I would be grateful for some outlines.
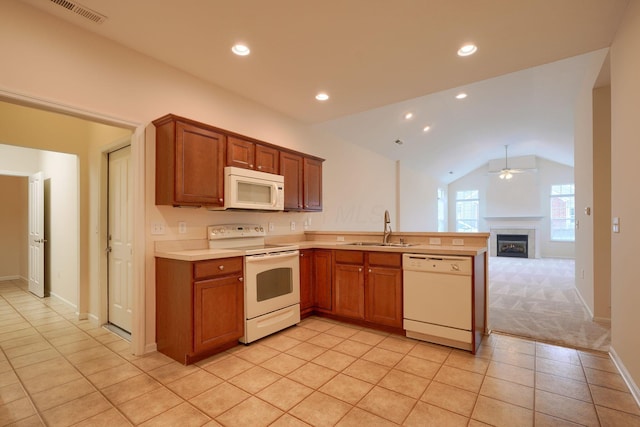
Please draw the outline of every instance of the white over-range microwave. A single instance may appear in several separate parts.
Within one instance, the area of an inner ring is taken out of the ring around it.
[[[284,176],[235,167],[224,167],[224,206],[217,209],[232,209],[253,210],[276,211],[284,209]]]

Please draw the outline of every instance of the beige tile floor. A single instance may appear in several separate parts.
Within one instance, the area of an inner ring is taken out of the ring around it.
[[[247,346],[240,346],[187,368],[156,352],[142,357],[130,356],[128,343],[109,331],[75,319],[73,313],[55,300],[34,298],[19,282],[0,282],[0,425],[100,426],[140,425],[187,426],[334,426],[486,426],[640,426],[640,410],[607,354],[572,349],[496,334],[485,339],[478,355],[311,317],[297,326]]]

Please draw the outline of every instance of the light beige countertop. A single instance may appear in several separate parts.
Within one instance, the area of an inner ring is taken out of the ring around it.
[[[412,244],[406,247],[394,246],[369,246],[349,245],[350,242],[308,241],[287,241],[286,246],[296,246],[300,249],[332,249],[362,251],[370,251],[396,253],[411,253],[431,255],[442,255],[475,256],[488,251],[486,246],[431,245],[423,244]],[[185,245],[168,242],[156,246],[155,257],[187,261],[199,261],[240,256],[245,256],[244,250],[228,249],[209,249],[206,241],[200,241]]]

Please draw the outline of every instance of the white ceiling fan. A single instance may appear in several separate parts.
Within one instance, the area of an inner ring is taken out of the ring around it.
[[[505,167],[500,170],[499,173],[499,178],[502,179],[510,180],[513,176],[514,174],[521,173],[525,172],[525,170],[516,168],[509,168],[508,165],[508,145],[505,145]]]

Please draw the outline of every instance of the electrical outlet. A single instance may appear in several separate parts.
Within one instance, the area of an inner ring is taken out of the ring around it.
[[[459,246],[463,246],[464,244],[464,239],[453,239],[452,244],[452,245]]]
[[[180,234],[186,234],[187,232],[187,223],[183,221],[179,221],[181,222],[178,222],[178,230]]]
[[[273,232],[275,228],[275,226],[273,222],[269,222],[268,225],[268,230],[269,232]]]
[[[164,223],[154,223],[152,224],[151,233],[153,235],[164,235],[165,233],[165,227]]]
[[[344,242],[345,240],[344,236],[337,236],[337,241],[340,242]]]
[[[432,245],[440,245],[441,243],[441,239],[439,238],[435,238],[431,237],[433,238],[429,238],[429,244]]]
[[[290,223],[290,227],[291,231],[295,231],[296,229],[296,225],[295,221],[291,221]]]

